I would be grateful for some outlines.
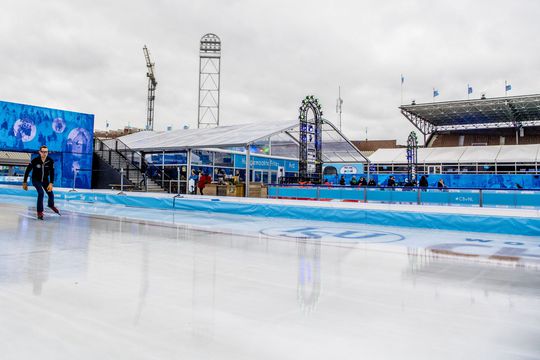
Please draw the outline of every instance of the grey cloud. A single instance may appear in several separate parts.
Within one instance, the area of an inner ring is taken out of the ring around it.
[[[535,40],[540,4],[536,1],[431,1],[423,0],[375,2],[363,1],[219,1],[78,1],[59,0],[46,2],[28,0],[6,4],[0,16],[0,30],[4,56],[0,59],[3,100],[89,112],[96,114],[96,128],[103,128],[107,120],[115,127],[144,126],[146,113],[146,70],[141,46],[147,45],[155,62],[158,81],[156,104],[156,127],[196,125],[198,77],[198,42],[203,33],[214,32],[223,40],[221,117],[223,124],[296,119],[298,104],[303,96],[312,93],[320,98],[327,118],[336,121],[335,106],[338,85],[342,86],[344,128],[349,138],[364,138],[366,126],[370,138],[396,137],[403,142],[412,128],[398,111],[401,96],[400,73],[405,75],[404,101],[429,102],[434,85],[442,92],[438,100],[465,99],[467,82],[474,87],[476,97],[484,90],[490,97],[504,95],[503,80],[512,81],[514,94],[536,93],[540,50]]]

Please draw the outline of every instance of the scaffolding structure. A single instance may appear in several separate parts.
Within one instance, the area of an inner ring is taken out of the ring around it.
[[[217,35],[209,33],[201,37],[200,44],[199,85],[198,108],[198,128],[202,128],[215,127],[219,126],[220,89],[221,40]]]

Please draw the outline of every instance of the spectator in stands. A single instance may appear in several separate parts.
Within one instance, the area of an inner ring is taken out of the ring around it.
[[[412,189],[409,189],[413,186],[413,182],[408,179],[405,179],[405,181],[403,185],[404,189],[402,190],[406,191],[410,191]]]
[[[324,185],[328,186],[332,185],[331,184],[328,179],[329,178],[325,178],[324,183]]]
[[[239,170],[236,170],[235,175],[233,178],[234,182],[234,184],[238,184],[242,182],[243,182],[243,178],[242,180],[240,172]],[[281,177],[278,180],[280,181],[280,185],[283,181],[283,177]]]
[[[419,182],[419,187],[423,188],[423,190],[424,192],[426,187],[427,188],[429,186],[427,178],[425,175],[422,175]]]
[[[366,177],[361,177],[360,182],[359,180],[359,185],[362,186],[367,186],[367,182],[365,178]]]
[[[370,187],[376,186],[376,183],[374,179],[373,178],[369,180],[368,185]]]
[[[390,187],[395,187],[396,185],[395,179],[394,176],[390,176],[387,182],[387,186]]]
[[[357,186],[358,184],[358,182],[355,176],[353,175],[350,181],[350,185],[353,186]]]
[[[440,189],[441,190],[446,188],[446,184],[445,186],[444,182],[442,178],[440,180],[439,178],[437,185],[438,189]]]
[[[339,184],[343,186],[344,185],[346,185],[346,181],[345,180],[344,175],[342,175],[339,181]]]
[[[222,184],[221,185],[225,184],[225,179],[226,175],[223,169],[219,169],[217,174],[217,178],[218,184]]]

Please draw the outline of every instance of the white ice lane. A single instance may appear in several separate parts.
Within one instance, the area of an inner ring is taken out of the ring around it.
[[[126,221],[134,220],[169,226],[179,226],[189,229],[196,229],[231,234],[272,237],[281,240],[312,239],[321,241],[323,245],[370,248],[384,251],[423,252],[431,256],[466,257],[470,260],[496,262],[513,266],[540,267],[540,237],[436,230],[370,225],[354,223],[344,223],[298,220],[279,218],[267,218],[215,213],[149,209],[106,204],[74,201],[65,201],[60,203],[65,215],[72,213],[83,215]],[[20,215],[34,218],[34,211],[31,207],[27,212],[23,211]],[[27,204],[33,204],[33,200],[23,199]],[[22,201],[20,197],[13,197],[18,202]]]
[[[540,359],[540,272],[533,267],[504,265],[515,262],[503,259],[476,261],[474,255],[455,257],[404,244],[436,238],[436,242],[466,241],[466,237],[501,243],[509,241],[526,243],[530,252],[536,239],[477,234],[444,233],[359,225],[301,222],[208,214],[170,213],[166,211],[76,204],[61,204],[66,214],[60,218],[48,213],[44,222],[33,219],[34,210],[23,204],[0,204],[0,345],[3,359],[395,359]],[[167,226],[156,226],[156,220]]]

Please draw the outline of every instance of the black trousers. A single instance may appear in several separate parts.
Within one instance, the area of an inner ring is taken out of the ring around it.
[[[53,191],[49,192],[46,190],[50,183],[46,182],[32,181],[33,185],[36,189],[38,193],[37,202],[37,212],[43,212],[44,208],[43,203],[44,196],[44,192],[46,192],[48,197],[48,206],[50,207],[54,206],[54,196]]]

